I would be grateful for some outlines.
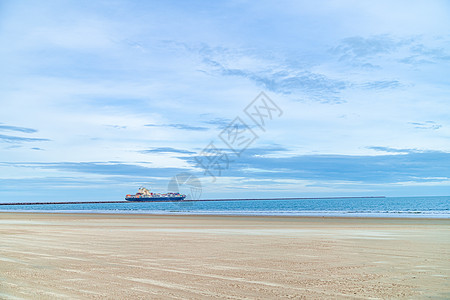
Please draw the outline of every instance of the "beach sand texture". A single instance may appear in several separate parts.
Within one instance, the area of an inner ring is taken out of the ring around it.
[[[91,214],[0,213],[0,299],[196,299],[203,298],[252,299],[303,298],[312,299],[353,298],[358,299],[417,298],[450,299],[449,277],[450,273],[450,220],[270,217],[172,216]]]

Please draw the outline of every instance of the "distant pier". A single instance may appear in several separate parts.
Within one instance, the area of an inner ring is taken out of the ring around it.
[[[368,197],[360,196],[354,196],[350,197],[293,197],[271,198],[245,198],[235,199],[231,198],[227,199],[203,199],[193,200],[171,201],[164,200],[140,201],[124,201],[126,200],[118,201],[82,201],[66,202],[68,201],[60,202],[24,202],[4,203],[0,203],[0,206],[10,205],[8,206],[17,205],[44,205],[67,204],[105,204],[112,203],[110,204],[121,203],[137,203],[146,202],[144,203],[153,202],[196,202],[219,201],[244,201],[267,200],[274,200],[272,201],[281,200],[309,200],[332,199],[347,199],[370,198],[387,198],[384,196],[366,196]]]

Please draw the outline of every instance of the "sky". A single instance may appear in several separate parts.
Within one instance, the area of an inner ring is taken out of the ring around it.
[[[448,1],[104,1],[16,1],[0,0],[0,202],[123,200],[124,194],[135,193],[141,184],[157,192],[166,192],[171,178],[179,178],[181,192],[190,190],[189,178],[198,178],[202,198],[371,196],[413,196],[450,195],[450,5]]]

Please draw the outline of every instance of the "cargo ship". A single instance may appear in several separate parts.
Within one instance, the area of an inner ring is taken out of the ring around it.
[[[150,190],[144,187],[140,187],[138,191],[135,195],[131,195],[131,194],[126,195],[125,200],[130,201],[155,201],[159,202],[170,201],[181,201],[185,199],[186,195],[183,195],[179,193],[164,193],[166,194],[154,193],[150,192]]]

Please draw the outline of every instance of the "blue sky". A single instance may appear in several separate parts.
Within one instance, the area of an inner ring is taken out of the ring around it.
[[[141,184],[164,193],[171,177],[187,171],[200,178],[203,187],[202,198],[237,197],[379,195],[394,196],[425,195],[450,195],[450,4],[444,1],[106,1],[1,1],[0,11],[0,202],[38,200],[121,200],[125,194],[135,192]],[[257,137],[238,157],[221,139],[221,133],[238,116]],[[243,111],[262,91],[283,111],[266,122],[263,131]],[[231,160],[214,181],[196,162],[211,142]]]

